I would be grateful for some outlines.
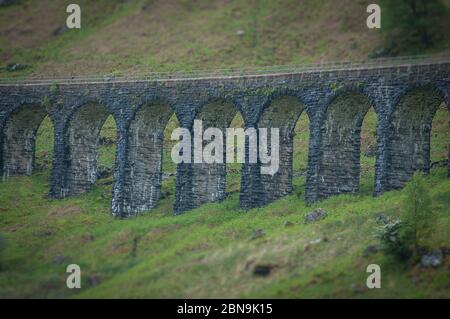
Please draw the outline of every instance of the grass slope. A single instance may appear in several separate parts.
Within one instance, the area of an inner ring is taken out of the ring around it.
[[[362,177],[360,194],[339,196],[308,207],[303,200],[308,139],[308,118],[303,114],[295,127],[294,151],[294,194],[265,207],[245,212],[239,209],[238,194],[240,178],[239,167],[231,167],[227,179],[230,196],[221,204],[208,204],[181,216],[171,216],[174,197],[174,176],[163,182],[164,197],[157,208],[141,216],[127,220],[117,220],[110,216],[111,186],[107,183],[110,179],[100,180],[91,192],[76,198],[61,200],[50,200],[45,198],[48,188],[49,168],[28,177],[17,177],[0,184],[0,226],[6,241],[6,248],[0,255],[0,297],[275,297],[440,297],[449,297],[449,259],[438,269],[409,268],[379,253],[366,258],[361,254],[368,245],[378,243],[373,236],[376,225],[376,216],[383,213],[396,219],[402,212],[403,191],[390,192],[379,198],[371,198],[374,158],[361,155]],[[450,242],[450,181],[445,168],[434,169],[427,179],[437,219],[433,235],[428,240],[429,247],[447,247]],[[445,108],[441,108],[436,115],[432,132],[432,160],[446,159],[450,116]],[[80,264],[83,273],[82,290],[70,290],[65,287],[65,267],[70,263]],[[38,133],[37,149],[38,163],[44,164],[49,155],[50,122],[44,122]],[[381,264],[383,288],[379,290],[365,289],[365,267],[371,263]],[[375,113],[369,112],[363,124],[362,137],[362,151],[375,143]],[[323,207],[330,215],[325,220],[312,224],[303,224],[304,214],[317,207]],[[100,164],[112,167],[114,159],[114,146],[101,146]],[[109,118],[101,132],[102,138],[115,140],[115,125]],[[258,277],[253,274],[255,266],[267,266],[273,268],[269,277]],[[175,167],[167,159],[170,147],[166,144],[164,172],[174,172]],[[256,229],[263,229],[267,235],[255,240],[249,240]],[[242,126],[242,118],[235,118],[233,126]],[[174,117],[167,128],[178,125]],[[294,224],[289,227],[283,226],[287,220]]]
[[[65,8],[67,1],[31,1],[23,0],[21,4],[0,9],[0,67],[15,62],[29,65],[28,69],[12,73],[1,71],[0,76],[27,75],[71,75],[178,70],[288,64],[298,64],[308,62],[366,59],[369,54],[382,47],[382,31],[375,29],[369,30],[366,26],[366,8],[370,1],[341,0],[338,5],[335,1],[319,0],[248,1],[230,0],[207,1],[203,0],[181,0],[155,1],[147,0],[109,1],[105,0],[95,1],[81,0],[77,2],[82,7],[82,28],[54,34],[56,30],[64,26],[67,15]],[[446,38],[438,47],[420,52],[427,53],[450,51],[450,34],[446,33]],[[415,48],[405,49],[404,54],[418,53]],[[450,0],[444,0],[449,8]]]
[[[394,191],[372,199],[375,158],[364,155],[368,147],[376,144],[376,114],[371,110],[364,119],[361,142],[361,192],[356,195],[342,195],[308,207],[303,200],[307,159],[309,123],[305,113],[301,116],[295,128],[294,151],[294,194],[265,207],[245,212],[239,209],[240,164],[228,165],[227,188],[230,196],[220,204],[209,204],[181,216],[173,217],[174,175],[163,181],[163,198],[157,208],[136,218],[121,221],[110,217],[111,177],[99,181],[92,191],[79,197],[62,200],[46,199],[53,146],[53,128],[47,118],[39,128],[36,155],[37,172],[30,177],[16,177],[0,185],[0,233],[5,247],[0,250],[0,297],[362,297],[450,297],[449,259],[439,269],[421,269],[400,264],[380,253],[363,258],[363,251],[368,245],[377,243],[373,236],[377,217],[381,212],[394,218],[402,213],[403,191]],[[380,37],[375,30],[366,30],[364,21],[366,1],[341,1],[337,11],[335,2],[311,0],[274,2],[270,1],[78,1],[83,11],[83,30],[53,35],[54,30],[64,25],[66,1],[35,1],[0,9],[0,58],[3,65],[12,62],[29,64],[30,68],[14,73],[0,72],[1,76],[37,74],[76,74],[212,68],[236,66],[286,64],[328,60],[364,58],[380,44]],[[427,179],[437,219],[433,235],[428,240],[430,247],[448,247],[450,240],[450,184],[445,168],[436,168]],[[447,159],[450,132],[448,112],[443,105],[433,121],[431,161]],[[105,142],[100,148],[100,165],[113,169],[115,154],[115,122],[109,117],[100,134]],[[382,290],[365,289],[366,266],[371,263],[380,264],[382,269]],[[67,290],[65,266],[70,263],[80,264],[82,271],[82,290]],[[169,156],[171,147],[170,133],[178,124],[174,116],[166,127],[163,169],[164,173],[174,173],[176,169]],[[304,214],[320,206],[329,213],[329,217],[315,224],[303,224]],[[259,277],[252,274],[256,266],[272,267],[270,276]],[[249,239],[256,229],[263,229],[267,235],[254,240]],[[243,125],[239,116],[232,122],[235,127]],[[286,220],[294,224],[289,227],[283,226]],[[245,31],[241,37],[235,33],[240,30]],[[448,50],[448,40],[441,49]]]

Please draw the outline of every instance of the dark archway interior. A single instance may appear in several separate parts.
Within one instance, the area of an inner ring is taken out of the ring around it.
[[[13,175],[31,175],[35,167],[35,158],[37,131],[43,120],[47,115],[45,108],[39,105],[26,105],[13,112],[4,125],[1,144],[2,149],[1,156],[1,165],[2,175],[4,180]]]

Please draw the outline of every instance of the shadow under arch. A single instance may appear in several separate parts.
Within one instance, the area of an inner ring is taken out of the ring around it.
[[[41,124],[48,114],[44,106],[40,104],[23,104],[16,108],[8,117],[5,122],[0,135],[0,172],[2,172],[2,180],[7,180],[10,176],[19,175],[31,175],[35,168],[35,157],[37,132]]]
[[[163,174],[164,132],[171,117],[176,116],[174,111],[167,102],[156,100],[155,101],[143,103],[135,112],[129,124],[126,134],[127,143],[125,155],[125,163],[123,175],[123,184],[122,186],[125,191],[121,193],[121,205],[112,205],[119,207],[113,214],[117,216],[125,217],[138,214],[149,210],[157,206],[161,197],[162,176]]]
[[[257,129],[267,129],[267,140],[268,150],[271,154],[270,146],[271,136],[271,128],[279,128],[279,160],[278,169],[274,175],[260,174],[260,186],[263,195],[259,197],[259,205],[265,205],[291,193],[293,189],[292,183],[293,175],[293,147],[294,129],[298,120],[305,109],[305,106],[297,96],[290,92],[278,93],[272,96],[264,107],[257,123]],[[270,164],[260,164],[261,166]]]
[[[114,117],[107,107],[96,101],[89,101],[76,107],[67,121],[64,131],[65,157],[66,166],[65,175],[64,196],[73,196],[81,194],[90,190],[95,183],[98,177],[98,167],[100,136],[100,132],[108,117],[111,116],[116,123]]]
[[[354,193],[359,191],[360,186],[361,128],[365,117],[371,107],[375,108],[375,106],[363,92],[350,88],[346,88],[337,93],[328,103],[321,122],[320,129],[320,155],[318,161],[318,180],[317,189],[318,199],[323,199],[333,195],[344,193]]]
[[[200,107],[196,115],[194,120],[200,120],[202,127],[202,136],[205,131],[210,128],[217,128],[222,132],[221,136],[215,136],[208,141],[202,139],[203,152],[206,146],[217,139],[221,139],[222,145],[222,150],[213,149],[213,156],[217,155],[215,151],[222,152],[222,161],[210,163],[206,163],[202,155],[202,163],[193,162],[192,167],[192,207],[197,207],[204,203],[221,201],[226,198],[226,184],[227,166],[226,161],[227,129],[237,114],[241,114],[238,106],[234,103],[226,99],[218,98],[214,98],[209,100]],[[192,142],[193,156],[194,154],[194,136]]]
[[[388,163],[386,171],[386,189],[388,190],[401,188],[406,184],[417,170],[429,173],[431,163],[430,158],[431,140],[430,136],[433,119],[440,105],[447,102],[443,93],[436,88],[430,85],[413,86],[405,91],[398,99],[390,118],[390,135],[389,142],[387,146],[387,159]]]

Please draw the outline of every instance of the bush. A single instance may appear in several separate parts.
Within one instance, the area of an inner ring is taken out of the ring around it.
[[[402,220],[398,220],[378,228],[376,232],[376,237],[380,239],[382,248],[385,252],[401,259],[408,259],[413,256],[415,260],[419,259],[425,245],[425,239],[429,237],[432,228],[434,217],[431,211],[431,198],[425,184],[424,178],[421,172],[416,172],[411,180],[405,187],[406,196],[404,202],[404,211],[402,215]]]
[[[406,260],[410,258],[412,254],[409,243],[411,240],[411,233],[405,222],[398,220],[391,223],[389,223],[378,228],[376,232],[376,236],[381,242],[381,249],[386,253],[402,260]]]

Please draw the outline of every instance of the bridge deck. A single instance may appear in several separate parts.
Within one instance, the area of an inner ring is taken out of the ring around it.
[[[208,70],[202,70],[175,72],[152,72],[140,73],[118,74],[52,77],[36,76],[0,78],[0,86],[19,86],[40,85],[63,84],[97,84],[112,83],[147,82],[164,82],[235,79],[284,76],[289,75],[298,75],[310,73],[314,73],[344,71],[354,71],[397,68],[402,68],[414,66],[439,66],[448,67],[450,64],[450,53],[448,54],[409,56],[405,57],[385,58],[372,59],[360,61],[347,61],[318,63],[290,66],[289,65],[258,67],[235,68]]]

